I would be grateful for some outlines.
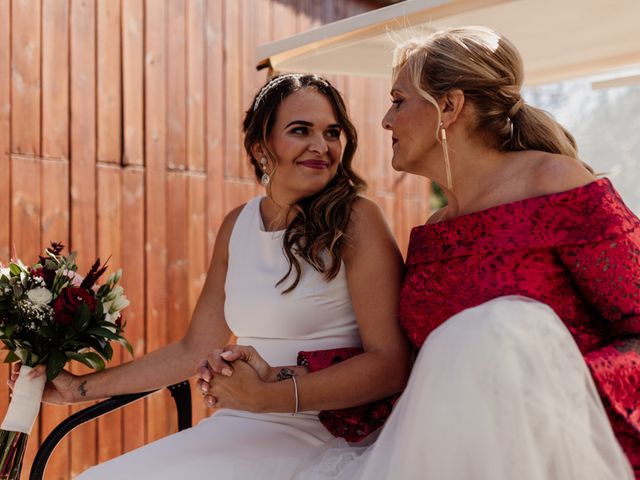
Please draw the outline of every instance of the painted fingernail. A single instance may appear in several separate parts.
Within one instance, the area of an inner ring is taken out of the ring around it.
[[[222,374],[226,376],[231,376],[232,374],[232,370],[228,368],[223,368],[222,370]]]
[[[231,351],[225,351],[220,354],[221,357],[225,358],[225,359],[229,357],[232,353]]]

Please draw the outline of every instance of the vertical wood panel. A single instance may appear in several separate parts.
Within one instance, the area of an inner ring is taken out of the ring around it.
[[[11,112],[13,125],[12,134],[12,150],[14,153],[40,155],[40,83],[41,79],[40,64],[41,60],[40,37],[40,0],[14,0],[11,4],[11,11],[12,25],[11,32],[12,58]]]
[[[120,19],[120,1],[97,1],[97,8],[97,126],[98,130],[97,159],[105,162],[120,163],[121,141],[121,52]]]
[[[55,0],[42,3],[42,157],[56,159],[42,161],[42,189],[41,248],[48,246],[49,242],[58,241],[69,247],[70,218],[69,213],[69,29],[69,0]],[[58,446],[47,467],[47,477],[51,479],[65,479],[69,477],[70,461],[70,440],[67,436]],[[45,438],[57,424],[66,418],[70,412],[70,407],[47,405],[43,404],[41,412],[41,440]]]
[[[188,231],[191,227],[189,223],[188,194],[188,176],[181,172],[170,171],[167,176],[167,208],[165,221],[167,226],[167,271],[166,290],[171,293],[166,296],[168,321],[168,341],[175,341],[182,337],[187,327],[189,319],[189,287],[190,267],[188,253]],[[169,409],[165,417],[168,431],[175,431],[176,417],[174,409]]]
[[[42,165],[42,192],[41,221],[41,248],[48,246],[51,241],[58,241],[69,246],[69,165],[67,160],[43,160]],[[70,454],[70,442],[67,436],[56,448],[55,453],[47,464],[47,479],[57,479],[61,480],[69,478]],[[57,424],[65,419],[70,413],[69,407],[43,404],[41,412],[41,441],[45,438]],[[50,148],[54,151],[62,150],[66,143],[66,139],[59,138],[59,145],[50,144]],[[48,136],[43,124],[43,137]],[[52,134],[49,138],[56,138]]]
[[[241,100],[242,96],[240,80],[242,66],[240,61],[241,29],[240,24],[241,16],[240,3],[236,0],[225,0],[223,21],[224,33],[224,82],[225,110],[224,114],[225,122],[225,176],[236,177],[241,177],[240,158],[241,152],[240,147],[241,143],[240,130],[241,120],[240,114],[242,110]],[[229,210],[229,204],[225,207]]]
[[[167,80],[168,84],[167,93],[167,163],[170,168],[177,169],[187,169],[186,153],[187,121],[187,113],[186,109],[187,97],[186,79],[187,73],[186,42],[186,7],[185,0],[168,0],[167,6],[168,16],[168,38],[167,67]]]
[[[187,132],[187,160],[189,169],[203,172],[205,168],[204,111],[204,81],[205,61],[204,57],[205,45],[204,25],[205,17],[205,9],[204,0],[193,0],[188,3],[187,14],[187,57],[188,63],[187,68],[188,74],[187,109],[188,113]]]
[[[296,0],[279,0],[272,2],[274,15],[273,16],[276,28],[274,28],[274,40],[279,40],[292,35],[297,32],[297,18],[294,6],[295,6]]]
[[[145,40],[145,172],[145,230],[146,234],[145,253],[146,300],[145,307],[146,323],[145,328],[146,352],[156,349],[167,343],[166,285],[167,245],[165,218],[166,200],[165,170],[166,166],[166,47],[167,19],[166,2],[158,2],[154,0],[146,0]],[[146,442],[160,438],[166,434],[165,422],[156,420],[165,417],[167,403],[163,395],[152,395],[147,401]]]
[[[98,200],[97,204],[98,232],[98,255],[103,263],[110,257],[108,264],[108,269],[100,280],[104,281],[114,271],[116,267],[122,265],[121,244],[122,221],[121,184],[121,170],[119,166],[102,163],[97,165]],[[98,419],[98,462],[104,462],[122,453],[122,412],[118,410]],[[109,365],[116,365],[120,363],[120,345],[114,345],[114,355]]]
[[[224,191],[225,199],[224,201],[227,206],[229,211],[234,208],[246,203],[252,196],[254,189],[254,182],[226,181]]]
[[[10,235],[11,231],[10,224],[11,175],[10,156],[11,127],[10,118],[10,64],[11,60],[10,49],[11,27],[10,22],[11,18],[9,0],[0,0],[0,262],[7,262],[9,258]],[[0,410],[5,412],[9,401],[9,388],[0,385]],[[9,373],[9,366],[3,363],[0,367],[0,380],[8,379]]]
[[[12,203],[11,222],[12,242],[22,261],[27,264],[35,263],[40,252],[40,243],[41,194],[40,190],[41,172],[40,162],[36,159],[16,156],[12,158],[11,179]],[[24,459],[25,466],[32,463],[38,444],[40,428],[37,420],[30,434]]]
[[[71,90],[71,185],[71,246],[78,251],[78,263],[84,268],[88,268],[96,258],[96,185],[95,181],[96,169],[96,111],[95,107],[97,95],[95,82],[96,74],[96,48],[95,1],[85,0],[71,0],[70,14]],[[97,459],[96,430],[95,421],[80,427],[71,433],[71,476],[76,475],[95,463]],[[73,365],[73,371],[79,373],[88,371],[87,367]],[[82,406],[73,406],[72,411],[80,410]]]
[[[403,205],[404,185],[404,177],[402,180],[395,184],[393,192],[393,205],[392,224],[397,241],[400,248],[401,252],[406,252],[404,245],[404,234],[402,230],[404,226],[404,217],[402,209]]]
[[[188,235],[189,275],[190,274],[188,312],[190,317],[194,310],[205,280],[207,269],[206,220],[206,177],[203,175],[190,175],[188,178],[188,214],[189,225],[187,229]]]
[[[190,229],[187,175],[177,172],[169,172],[167,176],[167,208],[166,215],[168,255],[167,272],[167,291],[172,293],[167,296],[168,308],[168,314],[171,319],[168,325],[169,341],[178,340],[185,330],[188,320],[189,299],[188,294],[189,263],[188,256],[188,230]]]
[[[122,216],[122,227],[123,234],[121,238],[122,263],[123,275],[121,282],[127,297],[131,303],[124,313],[123,318],[125,322],[125,334],[132,346],[136,358],[144,355],[145,327],[145,256],[144,248],[145,244],[144,177],[144,170],[140,168],[125,168],[122,173],[122,210],[127,213]],[[123,414],[124,428],[124,442],[123,447],[125,452],[130,451],[145,444],[146,412],[145,402],[136,402],[125,408]],[[124,352],[124,361],[131,360],[128,352]],[[157,268],[154,261],[151,268]]]
[[[273,9],[271,0],[257,0],[258,3],[257,8],[258,17],[257,18],[257,25],[260,25],[257,29],[257,39],[258,45],[268,43],[274,40],[274,24]],[[268,78],[268,71],[256,72],[254,69],[253,76],[258,78],[254,80],[254,90],[261,86]],[[249,65],[253,65],[255,61],[255,51],[251,53],[254,55],[253,62],[249,57],[247,60]]]
[[[42,156],[50,158],[69,158],[69,7],[68,0],[43,1],[42,39]]]
[[[392,145],[390,132],[382,129],[382,120],[388,108],[391,104],[389,100],[389,93],[391,85],[391,81],[381,80],[373,82],[371,94],[373,98],[378,98],[381,100],[374,103],[373,122],[370,127],[373,133],[377,127],[379,134],[369,136],[375,149],[375,172],[374,187],[377,195],[389,194],[391,189],[391,181],[397,176],[394,172],[391,166]]]
[[[308,31],[312,26],[312,20],[310,16],[310,11],[314,2],[310,2],[306,0],[296,0],[297,21],[296,30],[297,32]]]
[[[309,29],[316,28],[320,26],[324,23],[325,9],[325,1],[312,1],[310,2],[305,2],[307,14],[310,16],[310,22]]]
[[[143,0],[123,0],[122,7],[122,66],[123,88],[122,94],[123,98],[123,134],[124,142],[123,163],[129,165],[144,165],[144,159],[144,58],[144,5]]]
[[[244,117],[244,112],[249,108],[256,91],[263,83],[260,79],[262,75],[257,75],[254,69],[250,68],[252,64],[258,42],[258,37],[260,29],[255,26],[261,23],[258,19],[261,12],[259,10],[259,0],[243,0],[243,10],[242,14],[240,48],[238,50],[240,63],[243,67],[240,72],[237,72],[241,85],[241,95],[240,100],[241,104],[238,108],[238,122],[242,122]],[[244,148],[240,147],[238,159],[240,176],[244,179],[250,180],[255,178],[254,170],[247,158]]]
[[[10,184],[11,175],[10,160],[11,128],[11,89],[10,76],[11,54],[10,49],[11,29],[10,0],[0,0],[0,173],[0,222],[0,261],[5,262],[9,261],[10,229],[10,197],[11,193]],[[5,406],[8,395],[7,388],[0,388],[0,408]],[[0,367],[0,378],[4,378],[7,371],[5,367]]]
[[[188,175],[188,210],[186,231],[188,235],[188,273],[189,277],[188,288],[188,301],[186,326],[194,310],[205,280],[207,271],[206,230],[206,179],[205,175]],[[184,328],[180,333],[185,332]]]
[[[224,196],[224,122],[225,98],[222,87],[224,81],[223,68],[223,37],[222,22],[223,12],[222,3],[218,0],[209,0],[207,4],[206,21],[206,138],[207,176],[207,243],[209,256],[207,263],[209,263],[218,229],[225,213]]]
[[[206,219],[207,211],[206,201],[207,197],[207,178],[203,175],[189,175],[188,180],[188,222],[189,226],[187,231],[188,237],[188,274],[189,278],[188,285],[188,319],[192,315],[202,290],[208,269],[207,232],[207,223]],[[192,410],[194,425],[211,413],[200,400],[199,395],[195,395]]]

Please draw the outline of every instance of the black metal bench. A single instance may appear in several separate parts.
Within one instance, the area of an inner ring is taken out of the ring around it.
[[[43,480],[46,465],[55,448],[64,437],[75,428],[87,422],[126,405],[127,405],[158,390],[115,396],[88,407],[70,416],[55,427],[39,448],[30,471],[29,480]],[[184,381],[167,387],[175,401],[178,417],[178,430],[183,430],[192,426],[191,402],[191,394],[189,382]]]

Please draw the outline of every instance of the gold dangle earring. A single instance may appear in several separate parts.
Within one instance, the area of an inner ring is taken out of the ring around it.
[[[447,140],[446,135],[446,131],[444,126],[442,122],[440,124],[440,134],[442,147],[443,149],[445,165],[447,185],[447,189],[451,190],[452,186],[452,178],[450,162],[448,152]]]
[[[266,171],[267,161],[266,157],[263,156],[260,160],[261,169],[263,170],[263,174],[260,181],[262,185],[266,187],[269,183],[270,181],[270,177],[268,173]]]

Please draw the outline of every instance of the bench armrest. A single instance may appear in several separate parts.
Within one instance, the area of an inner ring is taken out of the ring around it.
[[[57,445],[67,434],[80,425],[133,402],[158,390],[144,392],[114,396],[75,413],[57,425],[40,446],[35,457],[30,473],[29,480],[43,480],[46,466],[50,456]],[[191,400],[190,386],[188,380],[167,386],[175,402],[178,416],[178,430],[183,430],[192,426]]]

